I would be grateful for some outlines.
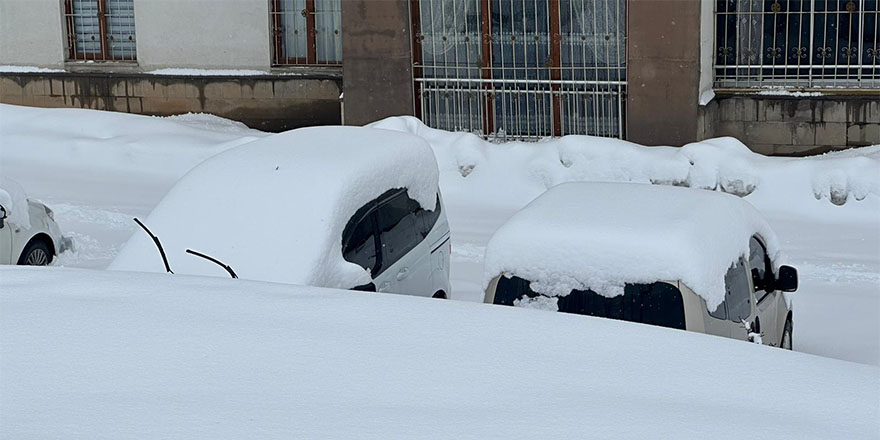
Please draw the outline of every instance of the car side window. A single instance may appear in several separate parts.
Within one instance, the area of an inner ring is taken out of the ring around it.
[[[350,221],[343,235],[346,239],[343,243],[343,256],[345,260],[359,265],[374,274],[378,264],[378,257],[375,233],[375,220],[376,214],[372,211],[363,212],[359,211]]]
[[[750,245],[749,264],[757,301],[760,301],[770,293],[772,282],[772,273],[770,267],[770,261],[763,245],[754,235],[750,240]]]
[[[423,224],[416,214],[420,208],[419,204],[407,196],[406,191],[401,191],[385,202],[380,202],[377,212],[377,218],[379,233],[379,239],[382,251],[382,264],[383,268],[390,266],[421,242],[425,238],[422,234]]]
[[[731,321],[738,322],[748,318],[751,313],[751,295],[749,283],[748,274],[745,269],[744,259],[740,258],[739,261],[730,268],[725,276],[725,283],[726,291],[725,300],[727,304],[728,313],[728,317]]]
[[[439,193],[436,198],[434,210],[430,211],[417,207],[416,214],[420,219],[422,226],[421,232],[423,237],[427,237],[427,236],[433,228],[439,218],[441,211]]]
[[[707,304],[707,310],[710,316],[722,320],[727,320],[727,311],[726,296],[725,299],[721,304],[719,304],[715,310],[710,310]]]

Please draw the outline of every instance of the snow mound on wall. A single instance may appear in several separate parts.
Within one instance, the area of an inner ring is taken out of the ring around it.
[[[728,194],[664,186],[609,183],[566,183],[550,189],[516,214],[494,234],[486,249],[484,289],[495,275],[508,274],[529,280],[533,290],[551,296],[566,296],[574,289],[583,290],[590,289],[609,297],[620,295],[626,283],[652,283],[658,281],[681,281],[705,299],[711,309],[725,300],[724,276],[729,267],[748,252],[749,237],[757,233],[765,240],[769,254],[777,265],[781,259],[776,236],[754,207],[747,202]]]
[[[444,177],[444,192],[454,199],[458,195],[473,198],[476,192],[500,203],[525,204],[550,187],[571,181],[603,181],[663,184],[722,191],[746,198],[762,209],[795,211],[805,215],[837,215],[842,213],[832,208],[846,204],[848,214],[875,215],[880,206],[880,146],[804,158],[768,157],[753,152],[735,138],[717,138],[678,147],[648,147],[616,139],[587,136],[567,136],[536,143],[511,142],[496,145],[472,134],[431,129],[414,117],[393,117],[377,122],[371,126],[413,133],[427,140],[433,147]]]
[[[165,118],[83,109],[48,109],[0,104],[0,131],[2,138],[0,145],[0,175],[11,176],[27,187],[30,193],[43,194],[50,192],[57,198],[79,198],[84,184],[94,187],[93,193],[119,194],[114,202],[124,205],[132,197],[157,199],[178,179],[190,169],[212,155],[268,135],[260,131],[247,129],[238,123],[209,115],[189,115]],[[145,194],[145,187],[157,187],[158,192]],[[80,186],[63,184],[65,182],[80,182]],[[29,171],[39,169],[39,176]]]
[[[162,241],[172,269],[177,273],[222,276],[228,276],[222,268],[184,253],[187,248],[206,253],[230,265],[241,278],[318,286],[347,288],[369,283],[371,278],[366,270],[343,259],[341,249],[342,232],[351,216],[365,204],[390,189],[403,188],[426,209],[433,210],[438,186],[438,168],[429,146],[418,137],[393,131],[357,127],[315,127],[284,132],[222,153],[209,159],[185,175],[154,209],[145,223]],[[138,233],[131,238],[109,268],[114,270],[165,271],[158,252],[146,234]]]

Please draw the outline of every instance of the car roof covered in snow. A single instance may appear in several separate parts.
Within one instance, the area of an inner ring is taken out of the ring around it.
[[[207,254],[231,266],[241,278],[287,283],[346,288],[368,283],[371,278],[366,270],[343,259],[341,248],[342,233],[351,216],[361,207],[390,189],[403,188],[426,209],[434,209],[439,177],[438,168],[430,146],[416,136],[387,130],[357,127],[312,127],[277,134],[229,150],[207,160],[186,174],[153,210],[144,223],[161,239],[173,271],[186,274],[228,276],[220,266],[184,253],[187,248]],[[138,230],[109,267],[116,270],[165,271],[162,261],[150,237]]]
[[[725,296],[724,276],[729,267],[741,257],[748,255],[750,237],[757,234],[764,240],[772,260],[778,256],[777,239],[767,223],[750,203],[735,196],[718,192],[669,186],[626,183],[567,183],[552,188],[517,213],[493,235],[487,247],[484,284],[500,274],[513,275],[531,281],[532,290],[550,295],[564,296],[574,289],[590,289],[607,296],[622,294],[625,283],[650,283],[658,281],[681,281],[705,299],[710,308],[719,305]]]

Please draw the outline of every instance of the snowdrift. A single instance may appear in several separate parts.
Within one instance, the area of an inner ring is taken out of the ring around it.
[[[579,181],[629,182],[661,184],[722,191],[743,197],[763,210],[787,211],[810,216],[876,216],[880,209],[880,145],[805,158],[768,157],[752,152],[738,140],[731,138],[716,138],[679,147],[647,147],[621,140],[588,136],[568,136],[536,143],[512,142],[496,145],[470,133],[452,133],[430,128],[414,117],[393,117],[371,124],[376,127],[413,133],[427,140],[433,147],[441,168],[443,189],[450,199],[463,198],[484,199],[500,205],[524,205],[549,188],[564,182]],[[846,205],[846,210],[834,209]]]
[[[630,438],[741,439],[743,435],[760,438],[875,439],[878,432],[880,375],[877,368],[682,331],[595,318],[458,302],[251,282],[229,279],[50,268],[46,270],[0,267],[0,437],[18,439],[73,438],[180,439],[259,438],[263,439],[316,438],[355,439],[433,438],[442,439]]]

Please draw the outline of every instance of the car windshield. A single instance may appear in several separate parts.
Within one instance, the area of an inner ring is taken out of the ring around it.
[[[623,295],[610,298],[598,294],[590,290],[573,290],[568,296],[558,297],[557,304],[560,312],[594,316],[680,329],[685,329],[685,321],[683,301],[681,293],[677,287],[665,282],[656,282],[651,284],[626,284]],[[515,276],[511,277],[503,276],[499,280],[495,294],[494,304],[511,305],[525,297],[534,298],[542,295],[532,290],[529,281]]]

